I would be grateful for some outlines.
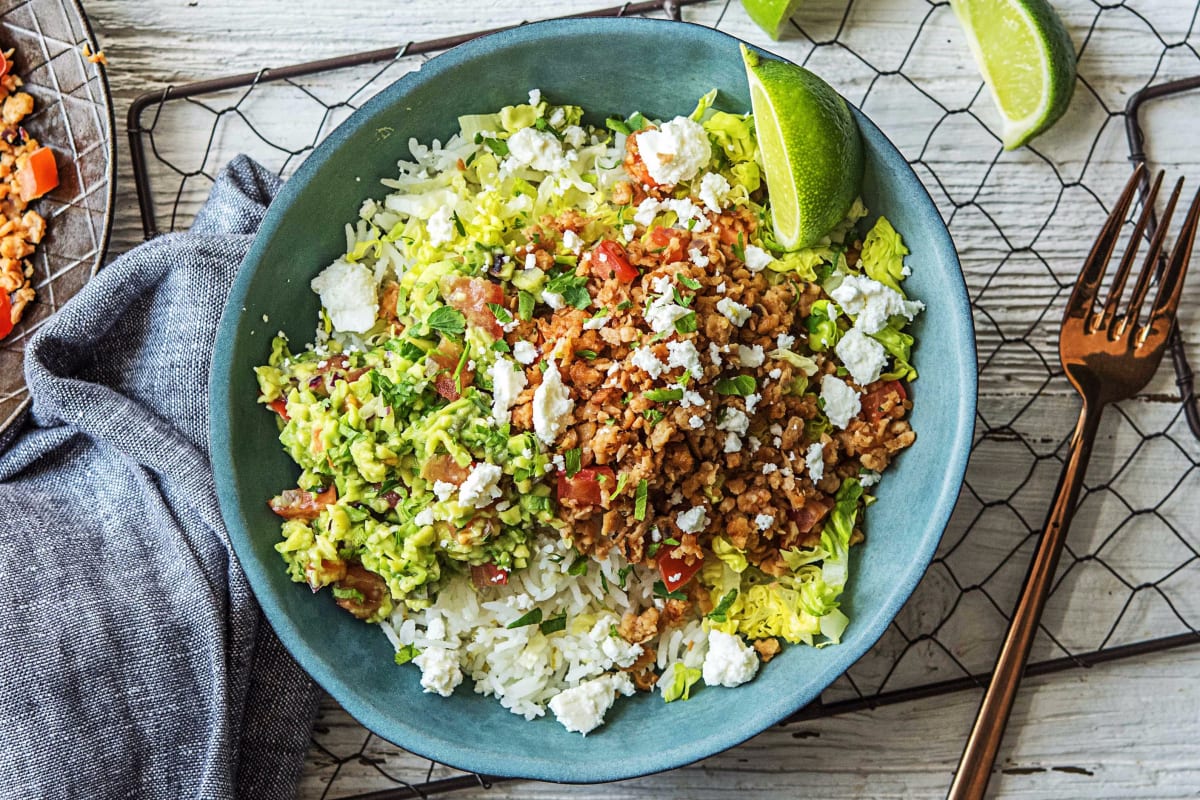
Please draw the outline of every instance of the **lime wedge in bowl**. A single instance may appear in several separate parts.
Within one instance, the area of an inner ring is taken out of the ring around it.
[[[770,196],[775,241],[787,251],[815,245],[844,217],[860,192],[864,167],[863,149],[860,132],[846,101],[818,76],[794,64],[767,59],[741,45],[749,83],[752,108],[757,125],[759,149]]]
[[[1049,128],[1066,110],[1072,94],[1076,76],[1074,47],[1061,19],[1046,0],[951,0],[950,4],[966,32],[968,44],[1003,119],[1002,140],[1005,149],[1015,149]]]
[[[742,4],[751,20],[770,35],[772,39],[778,40],[781,28],[791,17],[803,0],[742,0]]]

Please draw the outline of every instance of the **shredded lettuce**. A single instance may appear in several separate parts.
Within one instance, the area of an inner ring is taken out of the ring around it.
[[[884,380],[915,380],[918,376],[916,369],[910,364],[911,354],[911,348],[915,339],[910,335],[903,332],[892,323],[870,336],[880,343],[894,359],[894,368],[880,377]]]
[[[820,352],[833,348],[841,337],[842,333],[836,322],[836,305],[827,300],[819,300],[812,304],[809,317],[805,321],[809,333],[808,342],[810,348],[815,352]]]
[[[886,218],[881,216],[864,238],[861,253],[863,268],[868,277],[878,281],[903,294],[900,284],[903,279],[903,257],[909,254],[909,250],[903,243],[901,237]]]
[[[700,679],[702,675],[702,670],[698,668],[690,668],[685,666],[683,662],[676,661],[672,666],[672,671],[669,678],[665,675],[659,684],[665,702],[669,703],[679,699],[690,700],[690,690]]]
[[[717,96],[718,90],[714,88],[699,99],[696,107],[690,115],[690,119],[696,122],[701,122],[710,108],[711,108]]]

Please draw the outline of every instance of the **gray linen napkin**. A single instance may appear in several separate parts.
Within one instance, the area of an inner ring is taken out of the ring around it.
[[[318,696],[313,684],[281,646],[261,615],[220,520],[208,459],[208,374],[214,334],[233,276],[280,182],[247,158],[238,158],[223,171],[191,232],[155,238],[111,263],[32,338],[25,356],[33,413],[0,447],[0,796],[27,798],[294,798]]]

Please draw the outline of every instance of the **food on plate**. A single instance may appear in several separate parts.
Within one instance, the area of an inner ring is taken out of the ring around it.
[[[821,242],[786,252],[775,238],[752,116],[718,111],[706,95],[690,115],[655,121],[637,113],[589,126],[578,106],[552,104],[534,89],[526,103],[459,118],[461,130],[445,142],[408,143],[412,156],[346,227],[346,253],[311,281],[322,306],[314,341],[295,348],[281,332],[257,374],[261,401],[277,418],[282,446],[302,471],[269,505],[283,520],[278,549],[291,576],[384,632],[399,664],[414,663],[423,690],[449,697],[466,681],[528,719],[552,712],[568,731],[593,731],[619,696],[652,690],[669,703],[750,681],[785,644],[836,645],[849,621],[838,607],[871,485],[915,436],[908,423],[912,336],[904,330],[924,306],[903,293],[906,248],[891,225],[856,201]]]
[[[11,332],[35,297],[35,291],[32,285],[33,265],[27,260],[45,234],[45,220],[27,205],[58,185],[58,175],[53,152],[28,134],[21,124],[34,110],[34,101],[32,95],[20,90],[24,83],[11,69],[13,51],[0,52],[0,340]]]

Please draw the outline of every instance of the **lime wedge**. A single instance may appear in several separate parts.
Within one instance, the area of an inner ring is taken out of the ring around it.
[[[743,45],[741,49],[746,66],[759,149],[768,188],[775,239],[787,251],[814,245],[846,216],[860,192],[864,165],[861,136],[847,103],[823,80],[802,67],[780,61],[763,59]]]
[[[781,28],[786,21],[790,18],[803,0],[742,0],[742,4],[750,19],[770,35],[772,39],[778,40]]]
[[[1075,83],[1075,50],[1063,22],[1046,0],[951,0],[950,4],[966,32],[968,44],[1003,119],[1002,140],[1005,149],[1015,149],[1049,128],[1067,109]]]

